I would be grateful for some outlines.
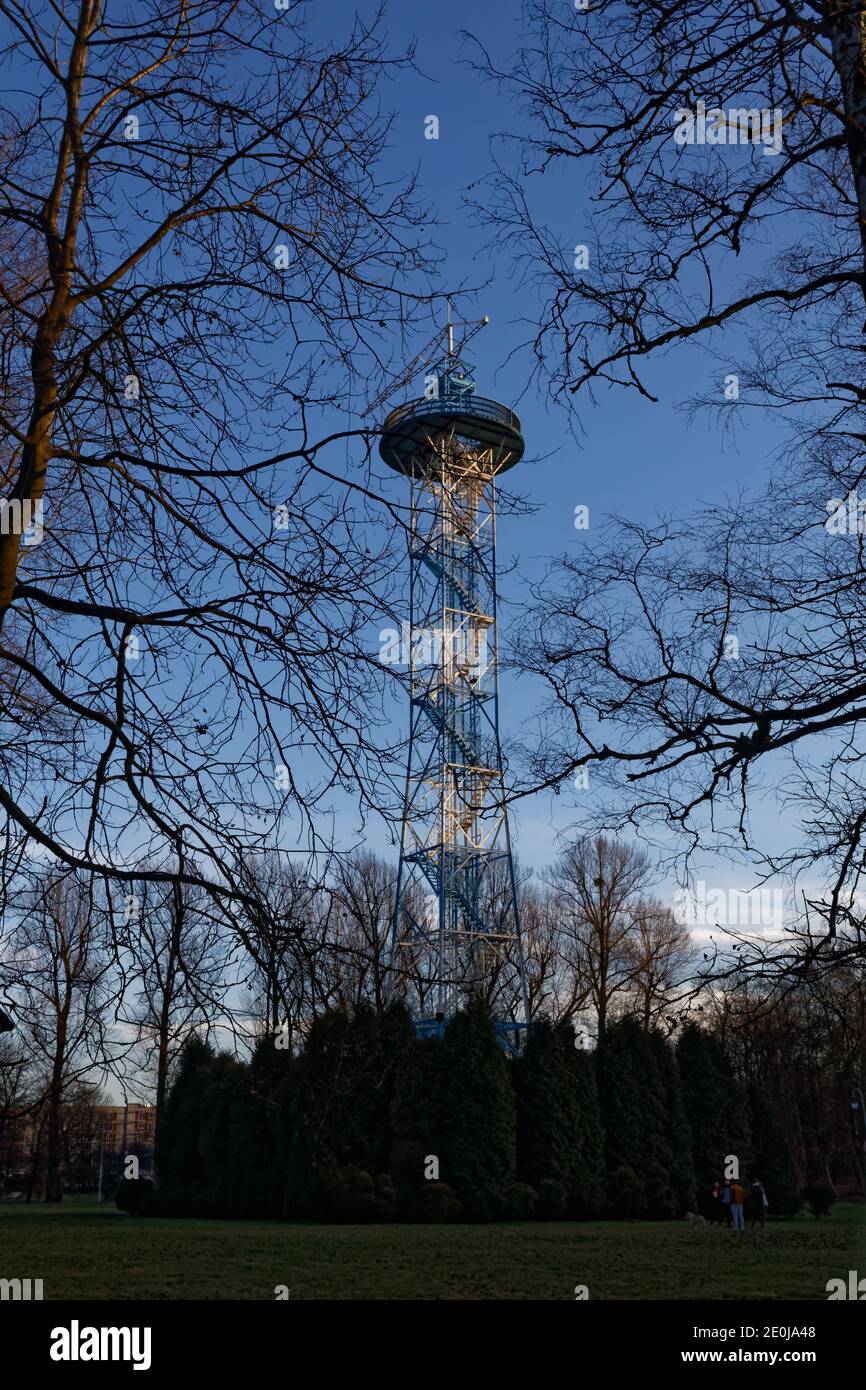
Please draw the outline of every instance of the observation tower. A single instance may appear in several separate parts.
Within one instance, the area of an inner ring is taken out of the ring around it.
[[[525,449],[518,418],[510,408],[476,394],[473,370],[455,352],[452,325],[448,326],[448,351],[426,376],[424,396],[393,409],[382,426],[380,457],[411,484],[408,619],[405,659],[409,702],[409,741],[398,876],[389,954],[392,981],[402,980],[418,1034],[439,1033],[469,990],[481,994],[490,1004],[502,1044],[519,1050],[528,1022],[528,996],[500,746],[497,638],[496,478],[519,463]]]

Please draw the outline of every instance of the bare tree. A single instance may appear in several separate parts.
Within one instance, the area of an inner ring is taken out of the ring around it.
[[[32,1055],[27,1054],[20,1039],[5,1035],[0,1038],[0,1192],[5,1187],[12,1166],[20,1163],[25,1149],[27,1129],[39,1107],[42,1093],[41,1080],[34,1067]]]
[[[695,851],[722,850],[751,866],[762,882],[775,875],[808,883],[809,905],[784,941],[731,942],[723,964],[781,980],[823,954],[819,970],[863,959],[866,931],[858,899],[864,864],[863,742],[866,513],[857,495],[866,463],[861,364],[866,280],[866,47],[861,0],[830,0],[749,8],[729,0],[632,6],[600,0],[585,13],[545,0],[526,0],[524,46],[507,72],[479,61],[525,105],[531,130],[508,147],[488,214],[546,300],[533,341],[537,367],[556,399],[578,409],[600,387],[616,386],[655,401],[644,371],[659,354],[683,348],[682,369],[694,385],[690,407],[712,410],[726,431],[757,410],[789,432],[765,489],[683,519],[641,524],[615,517],[599,543],[555,566],[544,582],[544,616],[527,624],[520,664],[547,683],[552,697],[532,766],[532,784],[558,785],[576,766],[590,766],[602,799],[594,825],[612,831],[638,828],[669,850]],[[537,216],[533,179],[570,168],[584,170],[592,196],[577,258]],[[771,788],[799,823],[784,851],[754,831],[753,809]],[[712,367],[709,382],[696,378],[702,346]]]
[[[806,969],[781,997],[776,989],[744,975],[707,991],[705,1016],[743,1082],[760,1090],[763,1099],[774,1102],[801,1183],[812,1181],[827,1182],[836,1189],[847,1181],[862,1184],[862,1154],[859,1150],[859,1133],[848,1125],[854,1088],[860,1087],[866,1061],[866,1001],[859,972],[846,965],[829,973]]]
[[[0,63],[20,93],[0,144],[0,238],[26,237],[28,274],[3,268],[4,330],[0,399],[7,514],[39,513],[40,542],[25,546],[20,525],[0,533],[0,690],[14,692],[0,736],[0,802],[10,825],[3,847],[6,887],[27,869],[24,847],[35,844],[63,865],[134,883],[143,857],[151,880],[202,883],[221,896],[237,896],[240,865],[270,835],[315,836],[315,808],[334,786],[374,798],[382,760],[375,734],[385,675],[370,649],[365,624],[382,613],[393,571],[390,534],[365,523],[380,517],[363,468],[368,432],[360,431],[360,458],[330,457],[344,407],[358,372],[368,384],[385,372],[414,308],[423,301],[430,261],[418,237],[424,218],[409,181],[399,186],[376,179],[389,127],[376,87],[396,64],[379,36],[380,18],[353,21],[345,38],[319,43],[298,0],[276,11],[247,0],[147,0],[131,14],[115,15],[103,0],[77,0],[71,10],[12,2],[4,10]]]
[[[235,929],[245,948],[245,964],[239,965],[255,1029],[282,1036],[281,1045],[291,1049],[303,1038],[313,1016],[329,1008],[354,1008],[364,1000],[380,1008],[386,1000],[386,979],[394,873],[387,864],[369,851],[300,860],[273,850],[247,862],[243,880],[246,901]]]
[[[389,949],[396,875],[393,866],[371,851],[360,851],[337,858],[333,873],[333,893],[339,916],[339,957],[335,963],[343,975],[342,1002],[355,1006],[365,1000],[379,1010],[386,1001]]]
[[[155,1104],[155,1144],[156,1148],[172,1065],[185,1039],[194,1031],[204,1036],[226,1017],[227,997],[232,981],[231,954],[222,917],[215,915],[211,898],[202,890],[177,882],[168,886],[144,880],[138,892],[128,894],[123,919],[115,927],[118,943],[117,958],[122,978],[121,1019],[126,1026],[134,1028],[139,1042],[137,1062],[152,1074]]]
[[[39,1124],[45,1135],[45,1201],[62,1201],[62,1171],[63,1149],[62,1107],[71,1087],[103,1060],[103,1045],[107,1024],[106,978],[109,966],[105,933],[105,906],[95,899],[92,880],[83,881],[71,874],[49,873],[31,897],[10,936],[10,959],[17,1016],[25,1043],[40,1074],[42,1104]]]
[[[644,1027],[647,1031],[656,1020],[664,1019],[676,1001],[679,988],[686,985],[693,973],[695,952],[688,928],[677,921],[671,909],[655,897],[636,902],[631,909],[632,927],[626,942],[626,955],[630,963],[630,993],[634,999]]]
[[[809,330],[836,328],[836,348],[857,355],[866,293],[866,57],[861,0],[812,0],[750,8],[729,0],[700,5],[688,0],[630,6],[618,0],[595,0],[585,13],[551,0],[524,0],[523,44],[509,68],[498,70],[479,44],[481,67],[525,107],[530,129],[505,145],[518,154],[495,173],[498,196],[486,213],[548,296],[534,343],[539,368],[558,393],[571,394],[592,383],[614,382],[653,398],[639,376],[644,359],[677,343],[695,344],[712,331],[735,321],[759,328],[758,343],[780,328],[778,372],[805,371],[826,396],[825,363],[809,357]],[[563,247],[533,211],[533,179],[556,170],[582,170],[594,196],[593,223],[585,227],[589,264],[577,272],[573,246]],[[840,398],[863,400],[853,384]],[[771,218],[776,235],[768,240],[762,232]]]
[[[550,885],[530,879],[519,885],[518,904],[526,968],[530,1020],[540,1014],[558,1020],[572,1021],[578,1019],[588,999],[589,988],[585,978],[572,969],[563,949],[563,931],[564,915],[560,897]]]
[[[105,1124],[99,1108],[106,1104],[106,1095],[85,1080],[80,1080],[69,1091],[64,1101],[61,1119],[63,1139],[63,1164],[65,1185],[75,1191],[92,1191],[96,1184],[96,1155],[104,1138]]]
[[[598,1039],[603,1037],[613,1005],[632,983],[635,965],[631,949],[637,903],[649,880],[652,869],[647,855],[636,847],[601,835],[581,838],[566,847],[548,875],[557,897],[562,920],[560,942],[564,959],[582,985],[594,1016]]]

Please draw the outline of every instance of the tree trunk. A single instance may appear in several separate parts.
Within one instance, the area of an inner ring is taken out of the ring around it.
[[[157,1064],[154,1136],[153,1178],[154,1188],[158,1187],[159,1178],[158,1167],[159,1141],[167,1089],[167,1081],[169,1061],[169,1036],[170,1000],[168,990],[163,996],[159,1025]]]
[[[55,1064],[48,1096],[48,1126],[46,1160],[46,1184],[44,1202],[49,1203],[62,1202],[62,1136],[61,1113],[62,1081],[62,1057]]]
[[[88,160],[84,153],[78,113],[89,39],[98,24],[101,0],[81,0],[74,42],[66,75],[67,109],[52,187],[39,218],[46,245],[48,266],[53,286],[51,297],[36,327],[30,361],[32,400],[27,439],[22,449],[20,471],[9,496],[35,505],[43,500],[47,469],[53,446],[53,429],[57,406],[57,352],[71,312],[70,300],[78,230],[88,178]],[[21,534],[0,535],[0,630],[13,597],[19,559]],[[58,232],[62,216],[63,233]]]
[[[859,215],[860,234],[864,265],[863,295],[866,299],[866,0],[828,0],[825,9],[825,26],[831,40],[834,65],[839,76],[843,106],[846,119],[846,139]]]

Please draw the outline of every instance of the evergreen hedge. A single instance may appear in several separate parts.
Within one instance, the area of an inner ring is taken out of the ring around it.
[[[522,1055],[508,1060],[480,999],[452,1018],[441,1038],[416,1038],[404,1007],[327,1012],[314,1020],[299,1056],[280,1050],[269,1037],[260,1041],[249,1065],[218,1053],[193,1037],[183,1051],[160,1124],[154,1194],[119,1193],[118,1204],[168,1215],[298,1218],[344,1222],[619,1218],[666,1219],[682,1216],[720,1175],[726,1155],[738,1154],[744,1180],[750,1149],[775,1216],[800,1205],[778,1119],[757,1089],[742,1093],[716,1040],[696,1027],[686,1028],[675,1046],[630,1018],[611,1024],[595,1054],[577,1048],[571,1025],[536,1020]]]

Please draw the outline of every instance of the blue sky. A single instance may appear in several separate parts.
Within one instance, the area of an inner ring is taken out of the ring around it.
[[[484,283],[478,297],[457,296],[456,312],[469,320],[488,314],[491,322],[474,340],[471,351],[480,392],[513,406],[521,417],[527,448],[525,461],[508,478],[534,507],[530,515],[501,515],[498,530],[501,583],[500,643],[507,648],[509,620],[556,554],[581,552],[607,514],[619,513],[648,522],[665,511],[686,517],[704,503],[735,495],[742,487],[760,487],[783,436],[756,413],[733,447],[704,416],[691,423],[675,406],[712,383],[721,397],[723,375],[737,357],[737,339],[717,334],[712,343],[715,361],[691,346],[653,363],[643,374],[659,403],[622,390],[602,392],[582,409],[583,435],[575,441],[563,410],[527,383],[532,365],[529,353],[516,351],[538,324],[543,302],[531,282],[520,286],[507,250],[490,242],[490,232],[477,225],[466,196],[496,196],[487,180],[493,169],[491,142],[498,133],[526,130],[526,115],[472,67],[476,49],[460,35],[466,29],[483,41],[495,63],[504,68],[521,41],[520,6],[515,0],[442,0],[434,6],[390,0],[384,24],[388,51],[395,55],[415,41],[417,71],[396,71],[381,91],[382,105],[394,114],[391,142],[381,170],[382,181],[398,183],[417,172],[420,198],[433,208],[437,225],[429,230],[443,253],[442,288]],[[536,218],[550,227],[569,265],[575,245],[591,241],[586,167],[576,163],[533,179],[527,193]],[[522,802],[512,815],[517,851],[525,865],[540,867],[555,854],[556,834],[570,826],[593,795],[565,789],[560,797]],[[379,0],[332,0],[328,6],[309,5],[313,32],[338,44],[351,32],[356,15],[372,20]],[[506,676],[502,680],[501,723],[507,746],[509,731],[521,731],[538,710],[544,691]],[[381,852],[392,853],[387,826],[367,821],[367,842]],[[343,813],[342,848],[351,842],[358,815],[334,799],[335,810]],[[371,420],[330,416],[323,430],[368,426]],[[590,532],[574,530],[574,508],[580,503],[590,508]],[[421,378],[395,395],[383,410],[423,390]],[[395,700],[394,727],[406,731],[409,711]],[[345,449],[339,444],[326,462],[338,472],[345,462]],[[384,484],[405,502],[406,481],[395,477]],[[719,150],[719,158],[743,159],[748,152],[736,147]],[[428,116],[438,119],[438,139],[424,138]],[[727,881],[727,871],[715,864],[713,881]],[[578,24],[592,24],[591,9]],[[784,837],[785,825],[778,823],[774,834]]]
[[[514,406],[520,415],[527,444],[526,461],[510,477],[535,508],[531,516],[501,516],[498,533],[501,568],[515,564],[502,583],[501,640],[506,639],[510,604],[528,601],[528,582],[541,576],[551,556],[579,550],[607,514],[618,513],[648,521],[661,512],[687,515],[701,505],[761,484],[782,435],[756,415],[732,443],[705,417],[690,422],[675,406],[713,382],[721,397],[726,351],[735,359],[736,339],[718,334],[712,344],[716,361],[694,348],[680,349],[644,372],[658,404],[619,389],[603,392],[582,410],[583,437],[575,442],[564,413],[527,384],[532,363],[527,352],[510,357],[540,316],[541,300],[532,285],[519,286],[507,252],[489,244],[489,233],[476,225],[466,202],[467,191],[492,171],[491,139],[499,132],[524,129],[526,116],[471,68],[472,47],[460,37],[465,28],[481,37],[495,59],[504,63],[520,41],[519,5],[481,0],[445,0],[434,6],[390,3],[385,26],[394,50],[415,39],[418,71],[398,73],[383,91],[384,104],[396,115],[384,174],[395,178],[417,169],[420,195],[434,207],[439,224],[433,234],[446,255],[443,284],[490,282],[476,298],[458,299],[458,313],[470,320],[489,314],[491,322],[471,344],[479,391]],[[537,218],[550,225],[567,256],[575,245],[590,240],[585,166],[574,163],[570,171],[545,174],[528,185]],[[576,821],[577,796],[568,789],[559,797],[523,802],[512,818],[517,849],[523,863],[539,868],[555,854],[555,835]],[[502,683],[501,716],[504,733],[519,729],[538,708],[541,691],[506,676]],[[350,26],[354,14],[371,15],[374,6],[336,1],[327,11],[328,32],[335,36]],[[713,883],[749,885],[744,874],[710,862],[707,870]],[[577,503],[590,507],[591,532],[575,532],[573,518]],[[369,826],[369,843],[388,853],[388,836]],[[425,117],[438,116],[439,139],[425,139]],[[420,379],[389,404],[423,392]],[[722,157],[743,158],[746,152],[733,147]]]

